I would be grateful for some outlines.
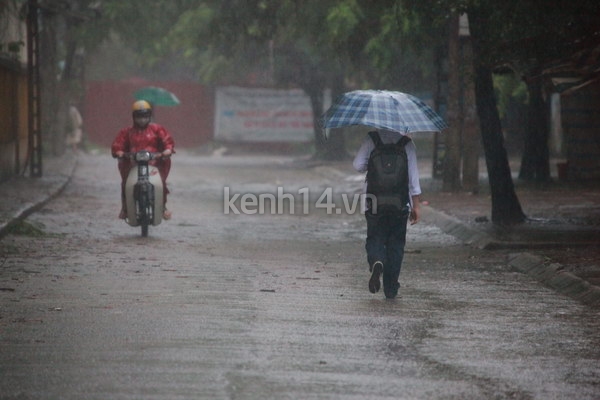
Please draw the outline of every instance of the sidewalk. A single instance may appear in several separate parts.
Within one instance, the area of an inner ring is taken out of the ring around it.
[[[423,197],[428,220],[432,221],[444,231],[457,237],[466,243],[486,250],[503,250],[509,253],[509,263],[513,268],[530,275],[547,286],[595,307],[600,307],[600,188],[592,183],[581,183],[555,182],[543,184],[522,183],[515,179],[515,189],[522,208],[528,219],[525,223],[513,226],[502,227],[491,224],[491,201],[488,182],[481,183],[482,191],[475,195],[468,193],[445,193],[438,189],[442,182],[426,182]]]
[[[437,225],[445,232],[453,235],[469,245],[492,251],[507,251],[509,266],[534,277],[547,286],[592,306],[600,307],[600,186],[593,184],[555,182],[543,185],[525,184],[515,180],[517,194],[524,212],[530,218],[526,223],[511,227],[497,227],[491,223],[491,201],[487,182],[481,182],[479,194],[441,192],[441,181],[431,179],[425,160],[422,170],[423,220]],[[69,152],[64,157],[44,159],[43,178],[19,177],[0,183],[0,238],[7,233],[11,225],[38,209],[61,192],[69,182],[77,164],[77,157]],[[355,174],[349,162],[307,165],[301,161],[297,167],[316,167],[330,171],[338,179]]]
[[[42,167],[42,178],[31,178],[27,176],[17,176],[6,181],[0,182],[0,239],[6,234],[12,224],[34,212],[60,193],[69,182],[77,164],[77,158],[72,152],[68,151],[63,157],[44,157]]]

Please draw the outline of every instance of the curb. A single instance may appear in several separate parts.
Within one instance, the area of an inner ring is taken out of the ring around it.
[[[457,218],[450,216],[429,206],[421,205],[421,209],[430,221],[444,232],[454,236],[466,244],[482,249],[495,249],[501,244],[493,238],[493,237],[485,232],[473,228],[467,225]]]
[[[30,202],[23,203],[20,207],[13,211],[9,218],[5,221],[0,221],[0,238],[7,234],[11,227],[20,221],[26,218],[34,212],[40,209],[46,204],[60,194],[66,187],[70,183],[78,162],[77,157],[69,158],[66,163],[61,163],[61,170],[59,174],[55,174],[56,182],[50,184],[50,188],[46,191],[33,197]],[[26,178],[32,180],[45,178]],[[32,185],[37,184],[32,181]]]
[[[561,293],[578,300],[587,305],[595,307],[600,307],[600,288],[591,284],[569,272],[563,270],[560,264],[547,264],[542,258],[529,253],[509,254],[509,264],[519,271],[527,274],[547,286]]]
[[[600,287],[595,286],[567,271],[558,263],[548,264],[545,259],[527,252],[509,254],[508,265],[523,273],[527,274],[546,286],[562,294],[566,295],[592,307],[600,307]],[[498,241],[487,233],[469,226],[460,220],[428,206],[420,206],[426,213],[428,219],[445,232],[454,236],[466,244],[486,250],[544,248],[555,247],[557,243],[551,242],[530,243]],[[580,243],[580,245],[587,245],[590,243]]]

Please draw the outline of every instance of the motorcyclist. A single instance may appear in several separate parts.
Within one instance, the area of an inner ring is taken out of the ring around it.
[[[162,153],[162,158],[151,161],[151,165],[155,165],[159,171],[163,183],[164,199],[165,204],[163,217],[166,221],[171,218],[172,214],[166,207],[167,195],[169,191],[167,188],[166,182],[171,166],[171,161],[170,156],[175,153],[174,148],[174,142],[169,132],[162,126],[156,123],[151,122],[152,114],[152,108],[149,102],[143,100],[139,100],[133,103],[132,110],[133,126],[125,128],[119,131],[111,146],[111,150],[113,157],[119,158],[118,167],[122,179],[121,188],[121,194],[122,206],[119,215],[119,219],[125,219],[127,215],[125,196],[125,185],[129,172],[135,163],[128,158],[123,158],[125,153],[134,153],[141,150],[146,150],[155,153]]]

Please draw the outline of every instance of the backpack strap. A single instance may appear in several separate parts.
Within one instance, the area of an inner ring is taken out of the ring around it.
[[[397,143],[395,143],[399,146],[404,147],[407,143],[411,141],[411,138],[405,135],[401,135],[401,137]]]
[[[383,144],[383,142],[382,142],[378,132],[376,131],[372,131],[368,132],[368,134],[371,138],[374,143],[376,148],[381,147]]]
[[[367,133],[371,138],[377,148],[383,145],[383,143],[379,135],[378,131],[371,131]],[[396,144],[400,146],[400,147],[404,147],[407,143],[411,141],[411,138],[406,135],[401,135],[401,137]]]

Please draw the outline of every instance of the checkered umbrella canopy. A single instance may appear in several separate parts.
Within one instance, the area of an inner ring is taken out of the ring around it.
[[[321,127],[326,129],[357,125],[361,125],[404,133],[413,132],[427,132],[440,131],[448,126],[446,122],[426,104],[416,97],[402,92],[371,90],[358,90],[343,94],[335,102],[323,115],[320,120]]]

